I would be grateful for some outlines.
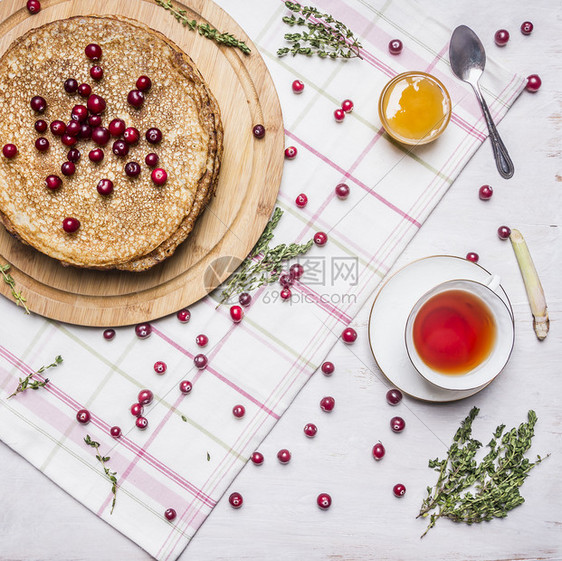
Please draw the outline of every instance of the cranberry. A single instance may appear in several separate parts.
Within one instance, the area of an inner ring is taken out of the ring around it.
[[[295,94],[301,94],[304,89],[304,84],[303,82],[299,80],[295,80],[292,84],[292,89]]]
[[[148,129],[145,135],[147,141],[151,144],[157,144],[161,142],[162,138],[162,132],[157,128],[152,128]]]
[[[41,5],[39,1],[40,0],[28,0],[27,3],[27,8],[29,12],[29,13],[33,15],[38,13],[41,9]]]
[[[288,288],[283,288],[280,292],[280,296],[282,300],[286,301],[291,299],[292,295],[292,293],[290,289]]]
[[[264,455],[259,452],[254,452],[251,457],[251,461],[256,465],[262,465],[264,461]]]
[[[393,488],[393,492],[395,496],[399,498],[401,497],[405,494],[406,490],[405,486],[402,484],[396,484]]]
[[[372,450],[372,452],[373,458],[377,461],[379,461],[384,457],[385,453],[385,449],[381,442],[375,444]]]
[[[504,46],[508,43],[510,36],[510,35],[508,31],[504,29],[497,30],[494,36],[494,40],[497,46],[503,47]]]
[[[292,277],[297,280],[301,278],[304,273],[304,267],[299,263],[295,263],[290,267],[289,272]]]
[[[88,117],[88,124],[92,127],[94,128],[102,125],[102,119],[101,115],[92,115]]]
[[[99,194],[103,196],[107,196],[111,194],[113,192],[114,186],[113,182],[109,179],[102,179],[98,182],[97,186],[97,190]]]
[[[82,126],[78,121],[72,120],[67,124],[66,129],[66,131],[65,131],[67,135],[75,137],[76,136],[80,133]]]
[[[92,60],[96,61],[100,59],[102,55],[102,50],[100,46],[96,44],[92,43],[87,45],[85,49],[85,53],[86,57]]]
[[[534,74],[527,76],[527,85],[526,83],[525,89],[530,92],[533,93],[537,92],[540,88],[542,84],[542,82],[539,76],[535,74]]]
[[[78,86],[78,90],[77,90],[80,96],[84,98],[88,98],[91,95],[92,89],[90,85],[86,83],[83,83]]]
[[[101,80],[103,77],[104,72],[102,67],[98,66],[94,66],[90,68],[90,74],[91,78],[97,81]]]
[[[339,108],[334,111],[334,120],[335,118],[336,122],[341,123],[345,118],[345,112],[343,111],[344,110]]]
[[[528,21],[526,21],[521,24],[520,30],[521,28],[521,33],[525,35],[530,35],[532,32],[534,27],[532,22]]]
[[[404,420],[402,417],[396,416],[397,417],[393,417],[390,421],[390,426],[393,432],[398,433],[402,432],[404,429],[406,425]]]
[[[265,128],[262,124],[258,124],[253,127],[252,131],[254,136],[255,137],[259,139],[263,138],[265,135]]]
[[[153,368],[156,373],[160,375],[164,374],[167,370],[167,366],[165,362],[161,361],[157,361],[154,365]]]
[[[150,323],[142,323],[135,326],[135,332],[137,336],[141,339],[145,339],[149,337],[151,335],[152,331],[152,327]]]
[[[323,510],[327,510],[331,505],[332,504],[332,500],[330,495],[326,493],[322,493],[318,495],[317,500],[317,504],[319,508]]]
[[[355,342],[357,338],[357,332],[352,328],[348,327],[342,331],[342,335],[341,336],[343,341],[347,344],[351,344]]]
[[[148,167],[153,168],[157,166],[159,161],[159,157],[157,154],[153,153],[149,153],[145,158],[145,162]]]
[[[322,364],[321,369],[321,370],[325,376],[330,376],[334,373],[335,369],[335,365],[331,362],[326,361]]]
[[[488,200],[492,197],[493,193],[493,188],[489,185],[482,185],[479,189],[479,198],[482,200]]]
[[[479,259],[479,255],[477,253],[473,252],[469,252],[470,253],[467,253],[466,258],[469,262],[470,261],[474,263],[477,263]]]
[[[179,388],[182,394],[189,394],[192,390],[192,384],[189,380],[184,380],[180,382]]]
[[[67,155],[68,160],[75,163],[80,159],[81,155],[80,151],[77,149],[70,149]]]
[[[314,236],[314,243],[318,246],[322,247],[323,246],[327,243],[328,237],[326,233],[322,232],[317,232]]]
[[[66,176],[70,176],[74,174],[76,170],[75,165],[73,162],[66,161],[68,162],[64,162],[61,166],[61,172]]]
[[[144,409],[141,403],[133,403],[135,404],[131,405],[130,410],[131,414],[136,417],[142,416]]]
[[[108,130],[104,127],[100,126],[93,129],[92,134],[92,140],[100,146],[106,146],[110,139],[110,134]]]
[[[403,45],[401,40],[396,39],[389,41],[388,48],[390,54],[394,55],[398,55],[402,52],[403,48]]]
[[[205,369],[208,364],[208,358],[203,354],[199,354],[195,356],[194,357],[193,361],[195,366],[199,369]]]
[[[87,424],[91,420],[91,416],[89,411],[85,409],[81,409],[77,412],[76,417],[77,421],[82,424]]]
[[[135,425],[141,430],[145,430],[148,426],[148,420],[144,417],[141,416],[136,418]]]
[[[102,149],[98,148],[89,152],[89,159],[93,162],[97,163],[101,162],[104,158],[104,153]]]
[[[92,134],[92,128],[88,125],[83,123],[81,126],[80,131],[78,137],[81,139],[90,139]]]
[[[122,431],[120,427],[118,426],[112,426],[110,430],[110,435],[114,438],[120,438],[122,434]]]
[[[286,148],[284,153],[286,159],[291,160],[295,158],[298,152],[296,147],[292,146]]]
[[[173,521],[176,517],[177,516],[176,511],[172,508],[168,508],[165,512],[164,514],[165,518],[169,521]]]
[[[129,151],[129,145],[125,142],[122,140],[118,140],[113,143],[112,150],[115,155],[123,157],[127,155]]]
[[[401,402],[401,401],[403,397],[402,392],[398,389],[394,388],[387,391],[386,396],[387,403],[394,406]]]
[[[294,277],[289,273],[282,273],[279,278],[279,283],[284,287],[288,287],[294,284]]]
[[[229,499],[228,499],[231,506],[235,509],[239,509],[243,504],[243,498],[241,494],[237,492],[234,492],[230,494]]]
[[[123,133],[124,139],[128,144],[132,145],[136,144],[139,140],[140,138],[140,134],[138,130],[134,127],[127,127]]]
[[[71,118],[79,122],[84,122],[88,117],[88,110],[86,106],[82,105],[78,105],[74,106],[71,112]]]
[[[42,120],[37,120],[34,125],[35,130],[39,133],[43,133],[47,130],[48,126],[46,121]]]
[[[148,76],[142,75],[137,79],[136,84],[137,89],[141,91],[146,91],[150,89],[152,85],[152,81],[151,80]]]
[[[56,190],[60,188],[62,185],[62,181],[58,176],[54,175],[50,175],[45,179],[46,187],[52,190]]]
[[[248,307],[250,305],[252,298],[250,294],[248,293],[241,293],[239,296],[238,300],[240,305],[244,307]]]
[[[57,120],[54,121],[50,123],[50,130],[53,135],[58,136],[62,136],[65,134],[66,130],[66,125],[63,121]]]
[[[77,219],[73,217],[68,217],[63,220],[62,226],[64,231],[68,233],[72,233],[77,231],[80,227],[80,221]]]
[[[167,180],[168,176],[166,171],[165,170],[160,168],[157,168],[152,171],[151,176],[152,181],[158,186],[161,186],[165,184]]]
[[[336,195],[339,199],[344,200],[349,196],[350,190],[349,186],[345,183],[341,183],[336,186],[335,191]]]
[[[207,336],[205,334],[201,334],[196,337],[196,343],[199,347],[203,347],[207,346],[209,340]]]
[[[111,135],[115,137],[119,137],[125,132],[126,126],[125,122],[121,119],[117,118],[112,120],[108,125],[108,129]]]
[[[110,341],[114,338],[116,333],[114,329],[110,328],[107,328],[109,329],[104,330],[103,335],[104,339]]]
[[[64,86],[65,91],[70,94],[73,94],[77,92],[79,84],[78,83],[75,79],[71,78],[70,78],[65,81]]]
[[[43,152],[47,151],[49,148],[49,143],[48,139],[43,137],[38,137],[35,142],[35,146],[38,151]]]
[[[32,110],[38,113],[42,113],[46,110],[47,106],[46,100],[43,97],[39,96],[35,96],[30,100],[30,105]]]
[[[182,309],[177,312],[177,316],[178,320],[182,323],[188,323],[190,319],[191,315],[190,311],[186,308],[185,308],[183,309]]]
[[[311,438],[315,436],[316,435],[318,430],[316,425],[312,423],[309,423],[304,426],[304,433],[307,437]]]
[[[144,389],[139,392],[138,396],[138,400],[139,404],[143,405],[147,405],[151,403],[153,400],[153,392],[147,389]]]
[[[144,95],[142,91],[137,90],[134,90],[130,91],[127,97],[127,102],[132,106],[136,108],[139,108],[143,105],[144,101]]]
[[[320,406],[323,411],[326,412],[331,412],[334,408],[335,404],[335,400],[334,398],[330,396],[325,396],[327,397],[322,398],[320,402]]]
[[[245,409],[243,405],[237,405],[233,407],[232,414],[233,412],[234,417],[238,418],[242,418],[245,414]]]
[[[68,147],[72,146],[77,143],[77,139],[76,138],[70,135],[66,134],[64,134],[61,139],[62,144]]]
[[[352,101],[348,99],[347,99],[343,101],[341,106],[343,111],[346,113],[349,113],[353,111],[354,105]]]
[[[104,112],[106,108],[106,103],[104,99],[100,96],[95,94],[93,94],[88,97],[87,103],[87,107],[90,112],[94,114],[100,114]]]
[[[230,307],[230,314],[231,318],[234,323],[238,323],[241,322],[244,316],[244,312],[242,308],[240,306],[234,305]]]
[[[298,208],[304,208],[307,204],[308,200],[307,196],[305,194],[301,193],[296,197],[295,202]]]
[[[128,162],[125,166],[125,172],[127,176],[132,177],[137,177],[141,172],[141,167],[137,162],[131,161],[133,162]]]
[[[511,233],[511,229],[509,227],[505,226],[500,226],[497,231],[498,237],[503,240],[504,240],[508,239]]]
[[[291,459],[291,454],[289,450],[285,449],[281,449],[277,454],[278,461],[282,464],[288,464]]]

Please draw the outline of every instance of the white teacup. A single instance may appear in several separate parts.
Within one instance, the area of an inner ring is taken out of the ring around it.
[[[418,372],[429,382],[441,388],[452,390],[467,390],[476,388],[486,385],[496,377],[506,365],[512,352],[514,341],[514,322],[510,310],[496,292],[500,286],[500,280],[498,276],[492,275],[484,284],[476,281],[461,279],[449,281],[436,286],[425,294],[416,302],[409,315],[405,329],[405,343],[410,360]],[[468,292],[481,301],[488,310],[495,323],[495,336],[488,355],[480,362],[464,373],[444,373],[430,366],[422,359],[415,346],[413,333],[415,320],[422,307],[436,295],[452,290]]]

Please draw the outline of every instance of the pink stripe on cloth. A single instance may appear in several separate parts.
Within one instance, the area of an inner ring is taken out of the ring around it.
[[[295,280],[293,287],[309,297],[306,301],[311,301],[318,306],[327,312],[333,317],[345,325],[348,325],[352,320],[352,318],[336,306],[325,300],[324,295],[320,295],[307,285]]]

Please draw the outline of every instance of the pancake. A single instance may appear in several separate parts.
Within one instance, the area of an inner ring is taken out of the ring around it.
[[[166,259],[186,239],[216,188],[221,161],[223,133],[218,104],[192,60],[165,36],[137,22],[118,17],[87,16],[56,21],[29,32],[14,42],[0,60],[0,146],[13,142],[19,152],[12,160],[0,155],[0,219],[8,231],[20,240],[64,264],[87,268],[143,271]],[[89,151],[100,147],[92,139],[79,139],[74,147],[81,153],[74,174],[67,177],[60,172],[70,148],[49,130],[40,134],[33,128],[36,120],[71,122],[72,107],[88,102],[78,94],[68,94],[63,85],[68,78],[92,85],[92,93],[105,99],[106,109],[101,115],[104,128],[117,117],[140,132],[140,140],[125,157],[114,155],[111,144],[118,138],[113,136],[107,145],[101,147],[105,154],[102,162],[96,163],[88,158]],[[141,108],[128,104],[127,97],[140,75],[148,76],[152,83]],[[151,179],[152,169],[145,164],[146,155],[153,152],[159,155],[158,168],[163,168],[169,177],[161,187]],[[101,60],[94,62],[85,56],[85,47],[92,42],[102,48]],[[162,140],[154,145],[145,140],[145,132],[154,126],[162,132]],[[115,187],[110,195],[100,195],[96,188],[101,179],[110,179]],[[62,221],[69,216],[80,221],[80,228],[71,234],[63,229]],[[30,101],[35,96],[42,96],[48,105],[41,115],[31,108]],[[141,172],[137,177],[128,177],[124,167],[131,160],[140,164]],[[62,186],[56,190],[47,189],[45,180],[50,174],[62,178]],[[103,78],[97,82],[90,77],[90,68],[95,65],[103,67]],[[36,149],[35,140],[43,135],[51,145],[44,153]]]

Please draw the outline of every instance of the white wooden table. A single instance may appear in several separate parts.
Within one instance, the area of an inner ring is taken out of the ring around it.
[[[488,142],[481,148],[397,263],[396,269],[419,257],[435,254],[465,255],[469,251],[479,252],[481,265],[501,275],[504,286],[514,305],[517,332],[514,354],[506,370],[489,388],[472,398],[452,404],[432,405],[406,398],[394,409],[384,401],[388,385],[375,368],[367,342],[368,305],[354,321],[361,337],[354,346],[337,345],[329,357],[338,367],[331,379],[316,374],[259,449],[267,459],[261,468],[248,464],[230,488],[244,494],[244,508],[234,512],[225,499],[220,502],[180,559],[201,561],[236,560],[370,560],[374,559],[461,560],[562,559],[561,409],[562,377],[562,300],[561,171],[562,125],[561,4],[550,0],[538,0],[532,3],[480,0],[464,3],[432,0],[440,20],[452,27],[464,23],[474,28],[497,59],[521,74],[539,73],[544,83],[538,94],[523,93],[499,128],[516,166],[516,177],[506,182],[497,175]],[[445,453],[455,429],[474,404],[482,409],[474,428],[475,436],[485,442],[499,423],[514,426],[525,420],[528,409],[534,409],[539,416],[532,452],[553,455],[533,471],[521,490],[527,503],[511,512],[508,518],[470,527],[443,520],[420,542],[425,522],[415,519],[427,485],[434,484],[434,473],[427,468],[427,460]],[[0,560],[148,560],[149,556],[90,512],[0,442]],[[502,223],[520,229],[527,239],[547,296],[552,327],[547,340],[540,344],[533,334],[528,304],[511,245],[498,239],[495,232]],[[222,0],[221,4],[244,25],[240,15],[251,9],[251,3]],[[395,436],[388,428],[388,420],[397,413],[407,420],[406,432]],[[511,31],[510,43],[502,50],[493,45],[493,33],[501,27]],[[314,500],[320,491],[330,492],[334,501],[330,511],[319,511]],[[329,416],[321,412],[317,402],[327,394],[337,398],[336,410]],[[369,451],[380,438],[388,450],[383,462],[374,463]],[[478,186],[490,182],[496,191],[489,203],[478,200]],[[292,463],[281,467],[274,455],[284,446],[293,452]],[[321,430],[315,439],[306,439],[301,430],[306,422],[316,422]],[[521,36],[519,25],[529,19],[536,25],[531,37]],[[395,499],[391,489],[397,481],[407,485],[406,496]]]

